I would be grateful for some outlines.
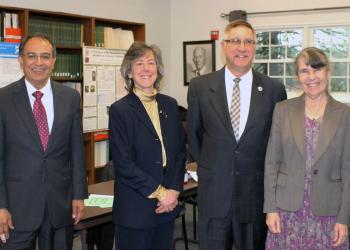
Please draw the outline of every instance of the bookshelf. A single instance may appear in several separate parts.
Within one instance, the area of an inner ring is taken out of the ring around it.
[[[133,34],[135,41],[145,41],[145,24],[133,22],[93,17],[67,13],[47,11],[6,6],[0,6],[0,12],[14,13],[18,15],[19,23],[21,30],[22,37],[34,32],[43,32],[50,36],[53,40],[57,47],[57,59],[54,72],[51,79],[62,82],[78,82],[83,83],[82,64],[82,45],[94,46],[97,41],[101,41],[101,37],[97,36],[105,27],[116,29],[130,30]],[[95,143],[109,140],[104,136],[101,140],[101,134],[108,134],[108,130],[99,130],[84,133],[84,145],[88,179],[89,184],[95,183],[95,172],[101,170],[101,166],[95,166]],[[85,98],[82,95],[82,100]]]

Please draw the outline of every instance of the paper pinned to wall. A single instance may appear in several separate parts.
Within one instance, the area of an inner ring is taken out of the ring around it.
[[[1,74],[0,81],[0,88],[20,79],[23,75],[20,65],[18,61],[18,56],[19,44],[15,43],[8,43],[0,42],[0,76]]]

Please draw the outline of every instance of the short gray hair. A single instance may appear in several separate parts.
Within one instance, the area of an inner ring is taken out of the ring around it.
[[[137,59],[143,56],[148,52],[152,52],[154,56],[157,68],[157,78],[153,86],[158,90],[160,86],[160,82],[164,75],[164,66],[162,61],[162,57],[160,49],[155,45],[147,45],[143,42],[134,42],[131,46],[126,53],[121,65],[120,72],[126,83],[126,88],[130,93],[134,87],[134,82],[129,76],[132,67],[132,63]]]

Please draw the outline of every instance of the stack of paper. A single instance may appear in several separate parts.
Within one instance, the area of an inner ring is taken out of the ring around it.
[[[112,208],[113,204],[114,196],[110,195],[104,195],[94,194],[90,194],[88,199],[85,199],[84,201],[84,205],[88,207],[91,206],[89,207],[95,206],[103,208]]]

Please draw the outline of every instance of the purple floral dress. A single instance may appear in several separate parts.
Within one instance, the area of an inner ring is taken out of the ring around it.
[[[274,234],[269,231],[267,236],[266,247],[267,250],[343,250],[349,250],[349,239],[345,240],[344,244],[339,247],[332,247],[332,243],[333,231],[336,220],[336,216],[317,216],[312,214],[310,203],[311,181],[312,183],[311,173],[311,169],[314,158],[320,128],[321,118],[316,120],[305,117],[305,124],[306,168],[305,187],[303,201],[303,206],[295,212],[287,211],[280,209],[278,210],[281,220],[281,224],[282,232],[279,234]]]

